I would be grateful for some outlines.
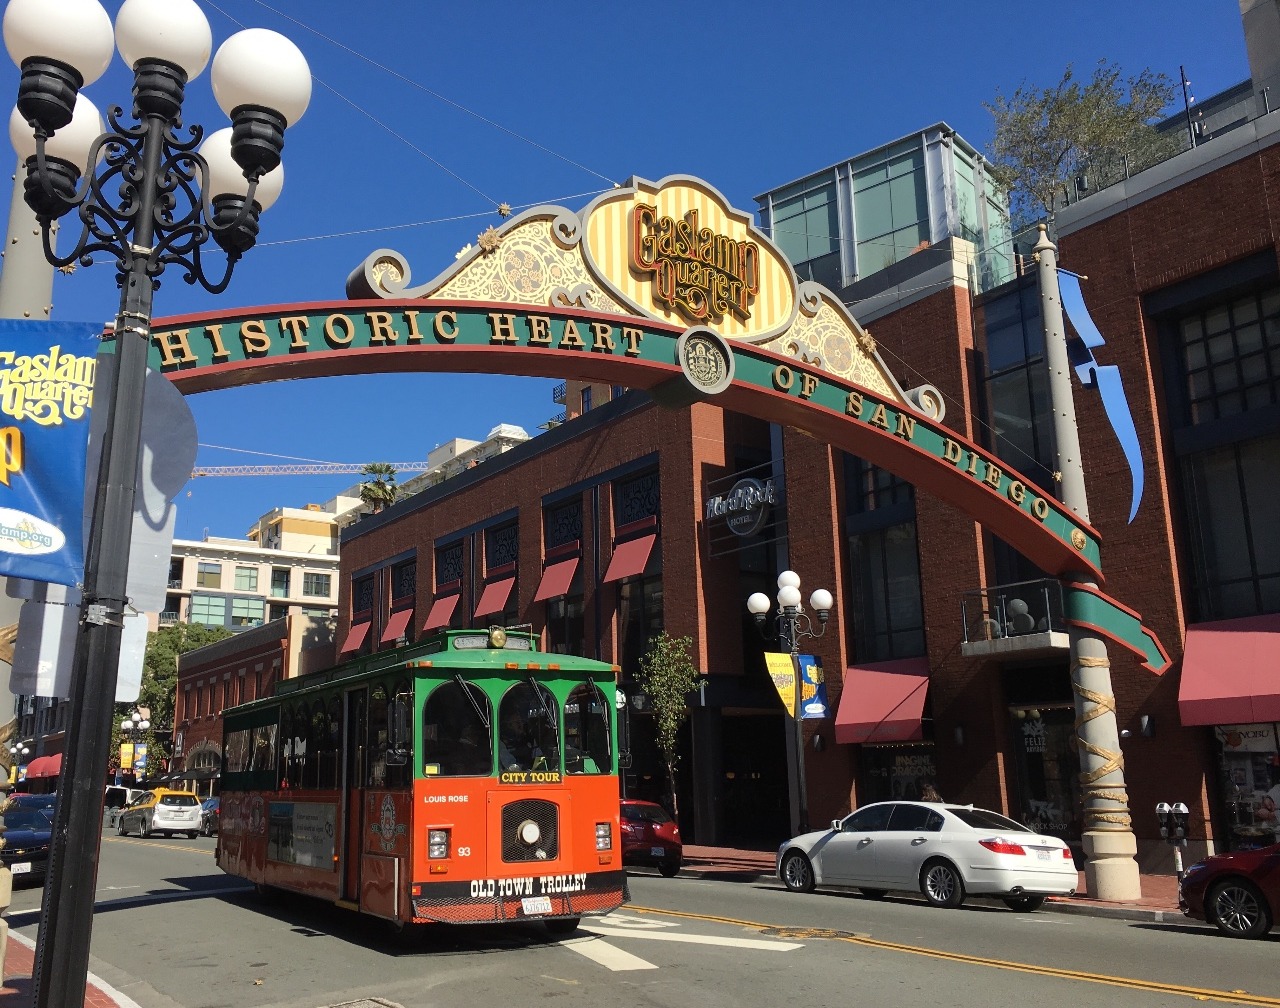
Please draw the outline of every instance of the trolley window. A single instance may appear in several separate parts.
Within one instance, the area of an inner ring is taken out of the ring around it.
[[[489,698],[482,690],[459,676],[434,688],[424,704],[422,730],[423,771],[428,776],[487,776],[493,773],[492,707]]]
[[[570,694],[564,708],[565,742],[565,771],[570,774],[607,774],[611,771],[612,757],[608,709],[603,693],[593,682],[577,686]]]
[[[530,679],[510,687],[501,702],[499,712],[499,764],[502,771],[560,770],[560,735],[557,702],[547,688]]]

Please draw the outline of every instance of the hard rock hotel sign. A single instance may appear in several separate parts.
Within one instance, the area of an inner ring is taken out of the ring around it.
[[[400,371],[487,372],[570,378],[648,389],[660,403],[678,407],[701,399],[770,421],[795,426],[894,473],[959,507],[1052,574],[1087,574],[1102,584],[1097,531],[990,453],[945,425],[943,398],[932,385],[903,390],[881,358],[874,341],[830,290],[799,279],[780,251],[712,187],[699,179],[674,175],[654,184],[639,178],[596,199],[580,213],[557,207],[534,208],[481,235],[476,246],[433,280],[411,287],[409,264],[393,250],[376,250],[347,279],[348,300],[251,308],[156,320],[150,363],[186,392],[292,378]],[[1169,658],[1136,614],[1094,590],[1081,594],[1077,617],[1137,653],[1152,671],[1164,671]]]

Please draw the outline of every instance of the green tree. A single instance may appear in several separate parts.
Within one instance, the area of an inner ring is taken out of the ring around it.
[[[700,674],[694,666],[691,657],[692,640],[688,637],[672,638],[664,630],[651,640],[645,653],[640,660],[637,680],[649,698],[655,717],[655,741],[664,761],[673,804],[672,812],[678,819],[678,805],[676,781],[676,766],[679,758],[678,745],[679,733],[688,716],[687,698],[697,687]]]
[[[397,469],[386,463],[371,463],[361,468],[361,474],[371,478],[361,483],[360,494],[362,502],[371,507],[373,512],[378,513],[396,500],[398,491],[396,484]]]
[[[1091,189],[1108,185],[1173,155],[1180,148],[1178,138],[1159,134],[1152,127],[1172,101],[1175,87],[1166,76],[1147,69],[1125,81],[1118,66],[1102,60],[1088,82],[1078,80],[1070,64],[1058,84],[1038,91],[1024,83],[1008,98],[998,91],[994,100],[984,105],[994,115],[994,137],[989,149],[997,181],[1009,191],[1011,212],[1015,231],[1047,215],[1051,222],[1058,207],[1064,204],[1068,185],[1087,175]]]
[[[150,728],[139,734],[137,742],[146,743],[149,758],[148,772],[156,773],[160,760],[170,757],[177,684],[178,658],[182,654],[224,639],[232,635],[227,628],[188,623],[177,623],[163,627],[149,635],[145,652],[139,697],[135,703],[118,706],[114,727],[113,753],[118,755],[120,745],[128,741],[120,727],[120,722],[137,708],[148,708]]]

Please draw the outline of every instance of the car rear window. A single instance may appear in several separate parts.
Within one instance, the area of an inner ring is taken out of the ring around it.
[[[194,794],[170,794],[159,797],[159,804],[166,806],[187,807],[200,804]]]
[[[661,824],[671,821],[671,817],[659,806],[627,806],[622,808],[621,812],[622,818],[631,820],[652,822]]]
[[[1034,832],[1027,827],[997,813],[982,809],[957,808],[951,807],[947,811],[970,827],[981,830],[993,829],[1005,832]]]

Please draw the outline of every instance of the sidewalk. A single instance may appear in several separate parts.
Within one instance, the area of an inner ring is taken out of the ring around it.
[[[1120,903],[1091,899],[1083,895],[1049,898],[1044,910],[1143,921],[1167,921],[1185,919],[1177,907],[1177,879],[1167,875],[1145,875],[1141,877],[1142,897],[1138,900]],[[684,863],[680,875],[737,882],[776,882],[774,852],[693,846],[684,847]],[[0,1004],[7,1008],[29,1008],[32,1003],[32,976],[34,965],[34,949],[25,938],[10,931],[0,992]],[[84,1002],[87,1008],[137,1008],[133,1001],[91,974]],[[1085,875],[1079,874],[1079,892],[1085,891]]]
[[[35,949],[25,937],[9,931],[3,973],[3,982],[0,986],[0,1003],[6,1008],[29,1008],[33,1003],[33,977],[35,962]],[[86,1008],[138,1008],[135,1002],[90,974],[84,1001]]]

